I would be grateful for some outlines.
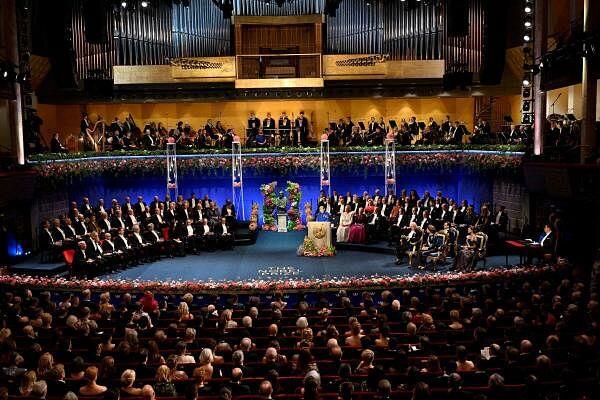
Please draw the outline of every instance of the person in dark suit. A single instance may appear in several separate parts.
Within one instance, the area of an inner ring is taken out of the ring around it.
[[[300,111],[299,115],[295,122],[295,129],[296,131],[294,137],[294,141],[300,140],[296,144],[300,146],[306,146],[309,132],[309,123],[308,119],[304,115],[304,111]]]
[[[402,235],[396,247],[396,259],[395,264],[400,265],[404,256],[406,255],[407,251],[415,251],[421,242],[422,232],[419,228],[415,222],[411,222],[409,227],[410,229],[408,235]]]
[[[261,126],[261,124],[260,119],[256,116],[254,112],[251,112],[248,119],[248,123],[247,130],[246,134],[248,143],[252,143],[258,132]]]
[[[231,391],[232,395],[235,397],[245,395],[250,395],[250,387],[247,385],[240,382],[243,376],[243,372],[241,368],[233,368],[231,374],[231,379],[228,385],[227,385]]]
[[[283,112],[279,119],[278,124],[278,129],[280,137],[280,144],[285,146],[291,144],[293,139],[291,136],[292,131],[291,126],[291,122],[289,118],[285,112]]]
[[[214,228],[215,235],[217,236],[220,247],[224,249],[233,249],[233,233],[227,223],[226,217],[222,217],[219,224],[217,224]]]
[[[181,223],[178,228],[176,234],[180,241],[181,240],[186,250],[191,252],[194,254],[198,254],[199,242],[199,238],[195,231],[192,219],[188,219],[183,223]]]
[[[491,230],[493,234],[496,238],[506,234],[509,220],[508,215],[505,210],[505,206],[501,205],[491,221],[490,226]]]
[[[87,253],[87,245],[85,241],[78,241],[78,247],[75,252],[73,260],[73,273],[77,276],[87,276],[91,274],[94,269],[93,267],[95,262]]]
[[[210,226],[207,218],[203,218],[199,227],[198,232],[201,241],[201,245],[204,250],[211,251],[215,250],[216,239],[215,232]]]
[[[269,112],[268,112],[265,119],[263,121],[263,129],[266,135],[270,138],[274,137],[276,125],[275,124],[275,120],[271,117],[271,113]]]
[[[135,253],[135,257],[139,260],[141,260],[144,262],[148,262],[156,259],[155,255],[151,251],[151,244],[142,236],[139,224],[135,224],[132,228],[132,233],[129,242]]]
[[[125,235],[125,228],[121,227],[117,229],[116,235],[114,238],[114,246],[117,251],[122,253],[124,261],[133,265],[137,265],[137,261],[134,256],[134,252],[132,247],[129,241]]]
[[[77,236],[84,236],[89,234],[89,233],[86,222],[86,217],[82,214],[78,214],[75,222],[73,225],[74,228]]]
[[[51,148],[51,152],[56,153],[63,153],[68,152],[68,150],[60,141],[59,133],[57,131],[53,136],[51,140],[50,146]]]
[[[555,235],[552,228],[550,224],[545,224],[544,229],[544,234],[541,236],[540,243],[541,248],[544,255],[555,256],[556,240]]]

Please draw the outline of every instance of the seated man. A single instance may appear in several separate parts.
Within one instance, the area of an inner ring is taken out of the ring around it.
[[[132,234],[130,240],[131,246],[135,252],[135,257],[139,260],[143,260],[141,261],[146,262],[159,259],[151,251],[151,244],[145,240],[141,234],[139,224],[134,224],[132,227]]]
[[[63,247],[62,240],[55,240],[50,230],[50,224],[48,220],[42,221],[39,237],[40,246],[40,250],[50,252],[49,260],[55,260],[58,256]]]
[[[90,258],[86,251],[87,247],[86,242],[82,240],[77,243],[78,247],[74,254],[73,265],[73,272],[75,276],[80,277],[86,277],[93,274],[95,267],[95,260],[92,258]]]
[[[208,251],[213,251],[216,246],[216,238],[215,234],[213,230],[208,223],[208,219],[203,217],[201,224],[199,228],[198,234],[200,237],[202,248]]]
[[[122,251],[117,250],[115,244],[112,240],[112,235],[108,232],[104,234],[104,240],[102,243],[102,249],[105,257],[109,259],[110,263],[113,267],[118,268],[124,265],[125,261],[125,257]]]
[[[134,256],[134,251],[128,240],[125,236],[125,231],[124,227],[119,227],[114,238],[114,245],[115,249],[123,254],[123,259],[129,264],[133,265],[137,265],[137,260]]]
[[[424,269],[429,264],[432,268],[436,267],[438,262],[444,262],[447,242],[447,236],[444,230],[435,233],[435,229],[431,224],[428,228],[427,242],[423,244],[422,248],[421,257],[420,268]]]
[[[227,224],[226,218],[222,216],[220,224],[215,226],[215,235],[217,236],[217,240],[219,245],[222,249],[233,249],[233,240],[234,242],[233,234],[230,230],[230,228]]]
[[[198,245],[199,239],[196,233],[194,228],[192,219],[187,219],[184,224],[180,224],[178,229],[177,236],[183,243],[184,246],[187,251],[191,251],[192,253],[197,254],[199,246]]]

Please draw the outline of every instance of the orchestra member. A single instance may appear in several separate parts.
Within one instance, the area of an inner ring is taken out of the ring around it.
[[[275,120],[271,117],[271,113],[269,112],[268,112],[265,119],[263,121],[263,130],[268,139],[271,140],[274,138],[275,134]]]
[[[308,119],[304,115],[304,111],[300,111],[299,115],[295,122],[295,126],[296,134],[294,138],[296,144],[300,146],[306,146],[308,141],[309,132]]]
[[[293,142],[291,122],[285,111],[281,115],[278,122],[278,132],[280,139],[280,143],[283,145],[289,145]]]
[[[53,153],[63,153],[68,152],[68,150],[60,141],[59,133],[57,131],[53,136],[50,145],[52,154]]]
[[[261,127],[260,120],[255,114],[254,112],[251,112],[248,119],[247,134],[247,140],[249,141],[253,141],[255,136],[257,135],[260,127]]]

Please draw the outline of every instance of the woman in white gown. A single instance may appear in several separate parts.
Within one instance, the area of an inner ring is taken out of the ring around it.
[[[347,242],[349,235],[350,227],[353,221],[353,216],[354,212],[352,212],[349,204],[345,208],[344,212],[341,214],[336,236],[337,238],[337,242]]]

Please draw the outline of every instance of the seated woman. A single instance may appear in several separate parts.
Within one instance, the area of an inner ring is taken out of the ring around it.
[[[325,206],[321,205],[320,207],[319,205],[319,210],[317,214],[316,215],[316,222],[329,222],[331,217],[329,213],[325,210]]]
[[[337,229],[337,242],[341,243],[343,242],[347,242],[349,235],[350,227],[353,221],[354,212],[350,211],[351,209],[349,205],[347,205],[342,213],[340,217],[339,225]]]
[[[267,138],[262,129],[259,129],[255,139],[256,141],[256,146],[259,147],[265,147],[268,145],[267,142]]]
[[[364,213],[364,209],[362,207],[358,209],[358,211],[353,218],[353,223],[350,228],[348,239],[348,243],[366,243],[366,233],[365,226],[367,219]]]
[[[474,227],[468,227],[468,233],[465,242],[459,252],[457,257],[455,261],[455,269],[461,271],[468,271],[472,268],[474,259],[478,246],[478,238]]]

